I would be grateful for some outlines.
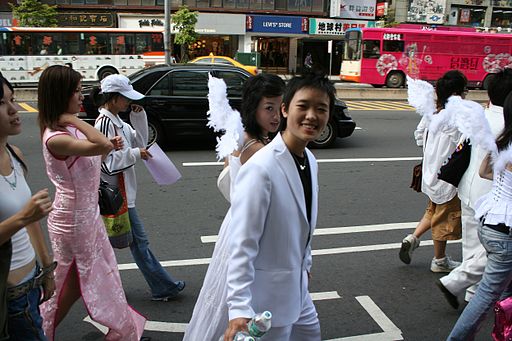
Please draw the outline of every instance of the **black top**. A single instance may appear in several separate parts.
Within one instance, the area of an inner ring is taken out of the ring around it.
[[[300,157],[295,154],[291,152],[291,153],[296,165],[302,185],[304,193],[308,222],[312,221],[311,220],[311,214],[312,194],[311,175],[309,162],[308,161],[306,152],[304,152],[304,157]]]

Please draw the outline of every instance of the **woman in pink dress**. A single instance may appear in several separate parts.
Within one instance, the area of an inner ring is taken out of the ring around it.
[[[109,328],[106,340],[138,341],[143,331],[145,319],[128,305],[123,289],[114,253],[107,236],[105,228],[99,213],[98,200],[98,189],[100,178],[101,155],[105,155],[114,148],[119,148],[119,137],[109,140],[95,129],[75,116],[80,109],[83,98],[81,91],[81,75],[73,69],[63,66],[56,65],[45,69],[40,78],[38,90],[39,122],[42,134],[44,158],[48,176],[56,188],[53,210],[48,219],[48,229],[55,260],[59,263],[55,272],[56,294],[49,301],[42,305],[43,327],[49,340],[54,340],[56,328],[63,319],[75,301],[82,297],[90,317],[95,321]]]

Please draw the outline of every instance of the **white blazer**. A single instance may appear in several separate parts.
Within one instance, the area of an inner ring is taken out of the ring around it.
[[[236,180],[231,209],[232,219],[230,224],[232,233],[230,243],[231,251],[227,275],[227,300],[230,320],[239,317],[251,318],[256,313],[268,310],[272,313],[272,326],[279,327],[290,325],[297,321],[300,315],[303,300],[309,295],[307,289],[308,281],[307,274],[312,265],[311,246],[311,238],[316,224],[318,195],[317,166],[316,160],[311,152],[306,149],[311,174],[312,196],[311,221],[308,223],[303,187],[295,163],[279,133],[272,142],[253,155],[249,161],[241,167]]]

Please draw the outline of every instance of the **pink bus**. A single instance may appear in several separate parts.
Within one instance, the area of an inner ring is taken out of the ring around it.
[[[441,77],[447,70],[458,69],[465,74],[471,87],[487,88],[488,75],[506,67],[512,67],[512,35],[502,34],[459,31],[403,29],[397,28],[357,28],[347,30],[345,34],[345,43],[340,75],[341,80],[371,84],[376,87],[386,86],[392,88],[398,88],[405,85],[406,75],[429,81],[434,81]]]

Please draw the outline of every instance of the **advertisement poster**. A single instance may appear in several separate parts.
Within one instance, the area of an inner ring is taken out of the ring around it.
[[[409,7],[407,17],[407,22],[423,23],[436,24],[443,24],[445,15],[446,7],[446,0],[409,0]]]
[[[376,0],[331,0],[331,11],[330,16],[336,18],[352,19],[369,20],[374,20],[376,12]]]

